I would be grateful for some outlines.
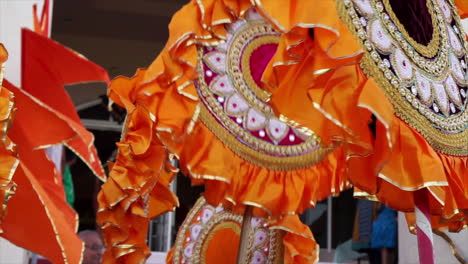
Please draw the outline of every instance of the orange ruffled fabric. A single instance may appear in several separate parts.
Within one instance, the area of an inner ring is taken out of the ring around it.
[[[200,111],[200,104],[194,83],[196,79],[197,45],[216,46],[224,40],[226,35],[225,24],[233,22],[244,15],[252,5],[251,1],[206,0],[202,1],[192,1],[175,14],[169,28],[170,36],[165,48],[148,69],[138,71],[132,79],[118,77],[112,83],[107,94],[114,102],[126,108],[128,112],[126,130],[118,146],[120,151],[111,173],[99,196],[100,209],[97,220],[103,228],[108,247],[103,263],[137,263],[149,255],[145,242],[148,221],[152,215],[143,212],[152,208],[146,201],[147,196],[164,201],[166,210],[176,205],[175,199],[167,199],[151,188],[163,179],[171,179],[160,172],[171,157],[179,159],[182,172],[191,177],[193,184],[204,184],[206,191],[204,195],[209,203],[215,205],[223,203],[241,214],[246,205],[254,206],[254,216],[272,216],[271,228],[278,228],[287,231],[283,242],[285,246],[285,263],[314,263],[317,259],[317,246],[308,227],[301,223],[297,217],[287,215],[299,213],[314,205],[316,201],[349,187],[345,177],[348,146],[338,144],[335,138],[323,142],[330,152],[318,165],[307,168],[288,171],[275,171],[257,166],[239,157],[219,140],[198,118]],[[333,1],[320,1],[320,9],[309,1],[297,1],[254,1],[256,9],[282,33],[277,51],[264,72],[262,80],[270,91],[275,91],[281,85],[293,85],[307,87],[311,80],[301,73],[310,68],[301,55],[311,47],[309,28],[315,28],[314,35],[327,56],[349,63],[357,60],[360,48],[348,40],[353,36],[339,31],[345,26],[338,20]],[[333,59],[325,63],[313,64],[313,71],[337,65]],[[329,126],[336,126],[316,110],[317,123]],[[359,151],[368,152],[367,146],[358,146]],[[317,134],[328,129],[318,126]],[[166,194],[167,186],[163,180],[162,188]]]
[[[119,154],[111,170],[109,178],[103,186],[98,198],[100,206],[97,217],[97,221],[101,226],[108,248],[104,256],[104,263],[116,263],[114,259],[118,259],[119,263],[140,263],[151,253],[146,244],[146,239],[149,221],[155,217],[173,209],[178,204],[178,200],[169,188],[169,184],[177,172],[167,160],[167,151],[154,134],[154,127],[148,112],[143,105],[134,105],[124,104],[128,111],[127,121],[122,141],[118,144]]]
[[[0,152],[0,208],[0,233],[2,233],[2,222],[6,213],[8,201],[15,192],[16,186],[12,180],[14,173],[19,162],[15,150],[15,145],[9,138],[7,134],[11,124],[14,112],[14,97],[12,93],[4,87],[2,87],[3,75],[4,74],[3,70],[4,64],[8,57],[8,53],[2,44],[0,44],[0,129],[1,133]]]
[[[285,84],[273,92],[271,102],[278,111],[320,134],[324,141],[339,140],[346,144],[349,179],[360,191],[357,196],[368,197],[373,196],[396,210],[410,212],[414,210],[413,192],[426,187],[430,194],[431,211],[434,216],[433,225],[440,228],[449,225],[454,230],[467,225],[465,220],[468,198],[468,157],[464,156],[460,157],[437,153],[420,134],[396,116],[392,105],[382,90],[372,79],[368,79],[358,63],[348,60],[338,60],[329,55],[323,48],[319,39],[315,38],[311,53],[307,50],[303,51],[309,61],[309,76],[314,76],[311,85],[302,89],[295,89]],[[318,122],[315,114],[318,109],[333,124],[323,124]],[[320,71],[310,65],[330,65]],[[374,129],[369,128],[373,115],[376,120]],[[357,40],[350,40],[349,45],[355,45]],[[282,98],[291,98],[288,102]],[[374,136],[372,130],[376,131]]]

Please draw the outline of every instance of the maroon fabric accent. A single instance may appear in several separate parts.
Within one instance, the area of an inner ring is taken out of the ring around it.
[[[262,87],[261,80],[262,75],[266,67],[272,58],[276,51],[278,45],[275,43],[271,43],[269,44],[265,44],[260,46],[253,51],[250,58],[250,68],[252,77],[256,84],[260,87]]]
[[[433,30],[431,16],[426,5],[426,0],[389,0],[391,6],[394,12],[398,18],[401,24],[403,24],[406,30],[413,39],[419,43],[423,45],[427,45],[432,38]]]

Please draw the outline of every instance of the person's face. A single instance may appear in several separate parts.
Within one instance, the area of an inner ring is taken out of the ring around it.
[[[102,255],[103,249],[103,245],[101,240],[99,236],[95,234],[91,234],[93,235],[89,235],[84,239],[83,240],[85,244],[85,248],[83,260],[83,264],[100,264],[101,262]]]

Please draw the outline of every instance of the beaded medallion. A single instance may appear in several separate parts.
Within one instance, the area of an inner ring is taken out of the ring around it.
[[[459,156],[468,155],[467,66],[467,46],[464,33],[454,4],[449,0],[427,0],[426,4],[432,26],[432,34],[428,43],[418,43],[409,33],[392,8],[391,0],[339,0],[339,7],[342,18],[359,39],[365,52],[361,65],[368,76],[374,78],[383,89],[394,107],[397,116],[421,133],[436,150],[443,153]]]
[[[219,242],[220,237],[227,232],[232,232],[234,236],[240,236],[243,217],[219,206],[220,207],[214,207],[207,204],[205,199],[201,197],[190,211],[179,230],[176,239],[172,264],[213,263],[207,251],[213,248],[226,246],[238,248],[238,244],[235,245],[226,243],[221,245],[212,243]],[[270,264],[281,263],[280,257],[282,256],[279,251],[281,242],[278,231],[269,229],[265,220],[257,217],[253,217],[250,223],[252,228],[248,236],[248,263],[255,264]],[[225,256],[227,258],[233,256]]]
[[[295,127],[286,120],[275,115],[268,102],[270,94],[262,88],[261,76],[277,49],[280,34],[253,9],[249,9],[244,19],[240,19],[227,26],[226,43],[213,47],[199,47],[199,56],[197,89],[202,102],[201,118],[205,125],[226,145],[244,159],[257,165],[271,169],[287,170],[308,167],[320,161],[329,150],[320,147],[319,138],[311,131]]]

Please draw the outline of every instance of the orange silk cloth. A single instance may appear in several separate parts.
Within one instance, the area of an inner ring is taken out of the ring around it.
[[[93,143],[94,137],[82,124],[71,99],[64,88],[64,85],[95,81],[109,82],[108,74],[103,68],[88,60],[81,55],[50,39],[27,29],[22,29],[23,56],[22,63],[22,89],[40,101],[43,107],[54,113],[58,117],[57,122],[61,123],[60,131],[56,132],[54,126],[44,129],[33,129],[25,131],[28,137],[35,138],[33,142],[34,147],[43,147],[60,143],[64,144],[81,158],[97,177],[104,181],[105,175]],[[28,119],[30,123],[42,128],[44,124],[33,115],[25,114],[22,118]],[[41,130],[45,133],[37,133]]]
[[[314,71],[349,63],[355,63],[359,58],[359,46],[350,40],[354,37],[345,31],[345,26],[339,21],[334,1],[250,1],[206,0],[192,1],[175,14],[169,27],[170,35],[165,48],[148,69],[140,69],[132,78],[118,77],[110,85],[108,93],[111,100],[127,109],[127,119],[121,142],[118,142],[119,154],[108,179],[98,197],[100,207],[98,218],[108,245],[104,258],[104,263],[139,263],[151,253],[144,243],[150,218],[157,216],[151,209],[159,203],[165,206],[158,207],[157,214],[173,209],[178,203],[167,187],[175,172],[169,163],[172,159],[178,159],[182,172],[190,177],[193,184],[205,184],[204,196],[211,205],[222,204],[241,214],[246,205],[253,206],[255,216],[271,216],[269,226],[287,231],[283,241],[285,250],[284,263],[314,263],[317,253],[311,232],[307,226],[286,216],[297,214],[314,205],[316,201],[349,187],[346,177],[346,158],[352,145],[355,152],[365,156],[371,147],[359,142],[345,142],[337,138],[326,138],[320,146],[331,150],[314,165],[292,170],[282,169],[274,170],[254,164],[242,158],[216,136],[200,119],[202,103],[195,85],[197,79],[198,47],[215,47],[223,43],[227,36],[226,26],[244,17],[252,6],[270,23],[280,35],[277,49],[262,75],[263,88],[274,91],[283,85],[298,87],[309,87]],[[309,33],[314,28],[314,36],[321,49],[326,50],[322,55],[330,60],[310,65],[304,59],[313,46]],[[309,109],[309,113],[315,117],[318,129],[313,131],[319,136],[329,128],[341,132],[333,123],[321,114],[319,110]],[[299,128],[308,118],[296,121]],[[294,98],[289,98],[284,101],[295,105]]]
[[[81,263],[84,245],[76,234],[78,226],[78,215],[66,202],[61,173],[57,171],[54,164],[48,158],[44,148],[57,144],[65,144],[74,151],[93,171],[100,179],[106,179],[93,144],[94,139],[91,133],[84,128],[63,85],[94,80],[101,81],[109,81],[107,73],[100,67],[61,45],[49,39],[23,28],[23,70],[22,81],[28,91],[14,86],[6,81],[1,91],[1,124],[3,128],[2,144],[6,144],[7,150],[11,152],[14,148],[6,133],[11,124],[9,119],[12,111],[12,95],[14,96],[16,109],[15,118],[9,135],[18,146],[19,165],[16,171],[11,170],[17,163],[15,156],[0,149],[0,157],[2,162],[0,180],[0,195],[5,196],[4,187],[9,188],[12,180],[17,186],[16,194],[9,200],[8,209],[0,226],[4,231],[1,236],[19,246],[43,255],[55,263]],[[0,57],[4,62],[3,48]]]
[[[15,244],[38,253],[57,263],[78,263],[81,259],[81,252],[83,245],[76,233],[78,227],[77,214],[66,202],[61,175],[56,169],[54,164],[48,159],[44,149],[34,149],[34,138],[30,138],[24,131],[32,128],[28,118],[21,118],[25,115],[33,116],[37,120],[41,121],[43,128],[45,122],[54,127],[54,121],[60,120],[55,114],[46,109],[30,96],[6,81],[4,84],[15,96],[17,111],[16,119],[13,123],[10,134],[13,141],[18,143],[18,154],[20,158],[20,164],[13,177],[13,181],[18,185],[16,193],[9,202],[8,210],[2,225],[4,232],[1,236]],[[60,132],[60,126],[57,126],[57,133]]]
[[[397,210],[408,212],[412,212],[415,206],[413,192],[426,187],[431,195],[429,200],[434,228],[448,227],[453,230],[467,227],[466,216],[468,208],[468,157],[445,154],[436,151],[420,133],[396,116],[394,107],[382,88],[374,80],[367,77],[358,63],[341,63],[330,56],[322,47],[320,40],[316,38],[313,46],[314,52],[307,53],[310,76],[315,80],[305,89],[295,89],[286,83],[272,90],[272,105],[283,114],[320,134],[324,141],[340,138],[344,141],[358,143],[349,145],[349,153],[353,154],[347,158],[348,179],[356,187],[356,196],[377,198],[382,202]],[[317,121],[312,111],[318,110],[334,123],[329,127]],[[355,148],[360,145],[370,147],[371,155],[359,155]],[[314,72],[311,65],[324,65],[321,71]],[[348,45],[357,45],[357,38],[349,40]],[[374,118],[375,129],[368,128]],[[461,4],[466,7],[466,1],[455,1]],[[340,13],[342,18],[347,14]],[[342,34],[347,35],[346,30]]]

